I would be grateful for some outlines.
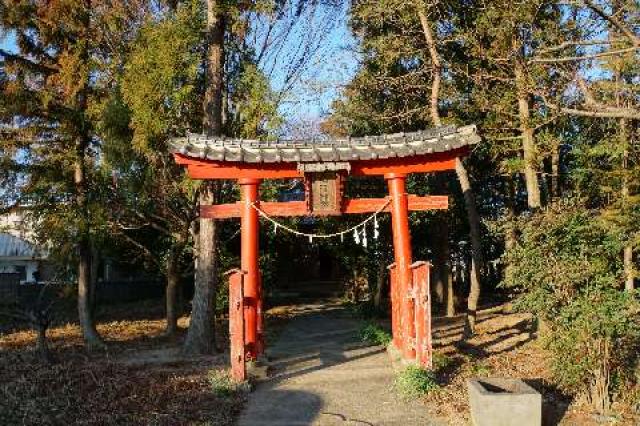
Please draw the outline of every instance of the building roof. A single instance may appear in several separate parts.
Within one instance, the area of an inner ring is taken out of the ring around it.
[[[46,257],[45,253],[35,245],[19,237],[6,233],[0,233],[0,258],[30,258],[28,259]]]
[[[475,144],[480,141],[475,125],[461,127],[447,126],[409,133],[401,133],[353,138],[341,138],[326,140],[283,140],[268,142],[253,140],[213,138],[197,134],[189,134],[185,137],[174,139],[172,146],[172,151],[188,157],[218,161],[248,163],[266,163],[289,162],[305,163],[332,162],[343,162],[417,156],[450,151]]]

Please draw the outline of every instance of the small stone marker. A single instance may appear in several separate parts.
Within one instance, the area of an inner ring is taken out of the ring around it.
[[[541,394],[521,380],[508,378],[477,378],[468,380],[468,390],[472,423],[476,426],[540,426],[542,419],[542,399]]]

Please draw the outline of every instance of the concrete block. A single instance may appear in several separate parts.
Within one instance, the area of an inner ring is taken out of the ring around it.
[[[467,381],[472,424],[476,426],[540,426],[542,421],[542,398],[541,394],[521,380],[509,378],[474,378]]]

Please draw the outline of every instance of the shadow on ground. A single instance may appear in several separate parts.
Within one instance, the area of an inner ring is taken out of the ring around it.
[[[401,401],[391,387],[395,376],[385,348],[361,343],[358,333],[363,323],[339,303],[305,305],[295,308],[296,312],[275,343],[268,350],[270,360],[271,374],[269,379],[258,384],[239,420],[239,426],[296,425],[369,425],[442,424],[428,418],[426,407],[419,401]]]

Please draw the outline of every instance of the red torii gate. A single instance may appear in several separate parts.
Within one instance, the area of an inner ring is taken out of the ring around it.
[[[430,301],[428,275],[429,265],[425,262],[412,262],[408,212],[448,208],[448,196],[414,196],[406,193],[406,176],[411,173],[441,172],[454,169],[457,158],[467,155],[471,146],[480,141],[474,125],[462,127],[442,127],[418,132],[317,141],[294,140],[273,142],[217,138],[191,134],[174,142],[174,156],[177,163],[186,167],[189,176],[194,179],[235,179],[240,186],[241,201],[230,204],[201,206],[201,217],[214,219],[241,218],[241,264],[239,270],[230,271],[230,320],[232,373],[235,379],[244,380],[246,376],[245,360],[254,360],[264,352],[261,283],[259,267],[259,216],[314,216],[387,212],[391,212],[395,264],[390,266],[393,345],[405,360],[414,360],[428,368],[431,364]],[[279,202],[260,202],[259,187],[262,179],[305,179],[305,201]],[[384,176],[389,190],[389,198],[343,199],[343,181],[350,176]]]

